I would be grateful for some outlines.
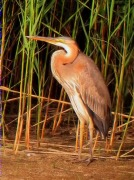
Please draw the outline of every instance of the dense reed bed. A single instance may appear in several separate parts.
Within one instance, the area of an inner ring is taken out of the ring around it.
[[[46,128],[50,128],[50,131],[56,131],[60,124],[64,121],[72,125],[77,126],[77,119],[74,114],[71,107],[66,94],[59,84],[53,79],[50,69],[50,57],[52,53],[57,48],[41,42],[30,41],[25,37],[29,35],[52,36],[69,36],[75,38],[82,51],[93,59],[101,71],[107,83],[111,95],[113,116],[113,125],[110,134],[110,146],[112,147],[115,141],[116,132],[122,132],[121,139],[115,158],[118,158],[122,149],[128,129],[134,127],[134,52],[133,45],[134,33],[133,28],[134,10],[131,0],[125,1],[118,1],[110,0],[102,1],[92,0],[80,1],[50,0],[52,1],[44,0],[41,1],[37,0],[24,1],[18,0],[5,0],[3,4],[2,55],[2,84],[1,88],[3,92],[2,95],[2,105],[3,145],[6,145],[6,136],[10,131],[11,127],[14,127],[14,151],[17,152],[23,135],[26,146],[28,149],[32,138],[32,129],[33,129],[39,146],[41,140],[45,135]]]

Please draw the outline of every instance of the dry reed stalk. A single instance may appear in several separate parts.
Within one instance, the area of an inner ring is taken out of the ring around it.
[[[51,98],[50,98],[52,86],[53,84],[53,78],[51,78],[51,81],[48,95],[48,101],[47,102],[48,104],[46,108],[45,117],[44,122],[42,128],[41,139],[44,138],[45,132],[46,121],[47,121],[49,110],[49,105]]]

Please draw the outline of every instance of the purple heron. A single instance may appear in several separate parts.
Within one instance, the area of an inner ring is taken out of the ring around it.
[[[54,38],[50,37],[30,36],[26,36],[31,39],[43,41],[63,48],[63,50],[58,50],[53,53],[51,59],[51,67],[52,73],[55,78],[63,87],[68,95],[74,110],[80,122],[80,145],[79,160],[82,149],[83,139],[83,133],[85,122],[87,125],[89,130],[90,140],[90,156],[88,159],[90,163],[94,155],[92,151],[93,132],[94,128],[100,132],[101,136],[105,138],[107,136],[108,132],[111,115],[111,102],[109,93],[108,89],[100,72],[98,68],[92,59],[81,52],[76,42],[72,38],[66,37],[58,37]]]

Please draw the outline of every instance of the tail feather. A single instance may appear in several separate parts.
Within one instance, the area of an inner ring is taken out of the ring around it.
[[[101,135],[102,138],[102,135],[105,139],[107,137],[109,128],[110,127],[111,119],[111,115],[110,110],[108,110],[107,115],[105,119],[102,119],[90,109],[89,112],[89,114],[92,118],[94,125],[95,129],[99,131]]]

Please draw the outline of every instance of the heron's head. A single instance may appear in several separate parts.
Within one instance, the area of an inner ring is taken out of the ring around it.
[[[72,38],[68,37],[63,37],[65,36],[61,37],[54,37],[56,38],[50,37],[35,36],[25,36],[28,38],[33,40],[37,40],[42,41],[55,45],[63,48],[68,52],[70,51],[70,48],[74,47],[74,46],[78,48],[79,49],[77,44]]]

